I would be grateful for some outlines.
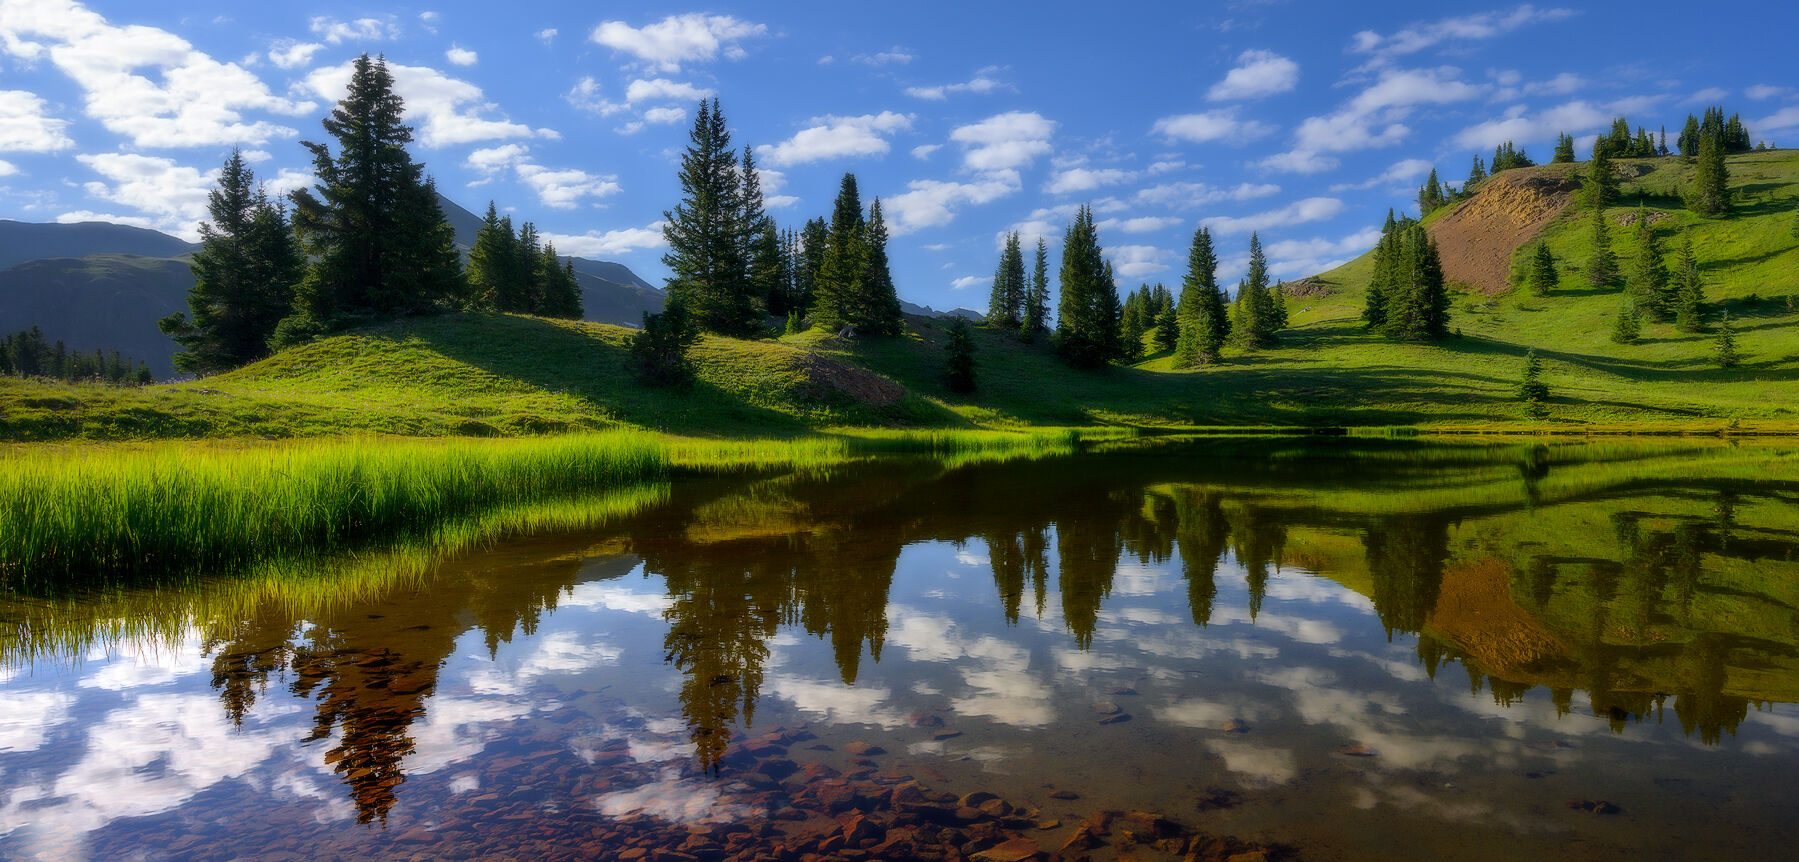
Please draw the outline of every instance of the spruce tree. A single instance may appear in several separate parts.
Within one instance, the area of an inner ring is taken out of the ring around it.
[[[1058,351],[1069,364],[1083,368],[1100,368],[1114,358],[1120,345],[1117,329],[1119,313],[1116,290],[1109,278],[1109,265],[1104,261],[1090,207],[1083,205],[1066,231],[1059,278],[1058,325],[1055,338]]]
[[[1639,340],[1641,332],[1640,314],[1636,300],[1631,296],[1625,295],[1616,314],[1610,338],[1616,344],[1632,344]]]
[[[542,253],[535,225],[527,220],[522,226],[512,250],[514,257],[512,264],[515,275],[506,292],[501,295],[499,310],[513,313],[530,314],[540,313],[547,277],[541,262]]]
[[[1726,146],[1722,130],[1703,129],[1700,133],[1696,156],[1694,177],[1683,190],[1683,196],[1689,209],[1708,217],[1721,217],[1730,211],[1729,173],[1724,160]]]
[[[1586,180],[1581,191],[1586,205],[1596,210],[1601,210],[1615,204],[1620,195],[1618,179],[1611,159],[1612,155],[1604,137],[1599,137],[1595,142]]]
[[[1209,230],[1203,225],[1197,229],[1190,247],[1187,271],[1183,279],[1178,309],[1179,339],[1176,348],[1174,365],[1178,368],[1217,363],[1220,358],[1220,350],[1229,333],[1229,319],[1226,314],[1225,297],[1216,280],[1217,259]]]
[[[1279,282],[1269,289],[1271,331],[1278,332],[1287,328],[1289,321],[1286,303],[1286,292],[1284,282]]]
[[[693,379],[693,369],[688,357],[688,350],[701,334],[686,307],[687,297],[684,293],[669,296],[662,312],[655,314],[643,313],[641,329],[632,336],[628,350],[634,373],[641,382],[651,386],[674,387],[686,385]]]
[[[1705,305],[1703,285],[1694,256],[1690,236],[1683,235],[1680,256],[1673,278],[1676,299],[1675,324],[1681,331],[1698,332],[1703,328]]]
[[[700,102],[678,175],[683,198],[673,211],[664,211],[664,234],[669,250],[662,258],[670,273],[667,285],[668,297],[681,299],[682,311],[699,330],[741,336],[759,330],[762,312],[749,279],[742,179],[725,120],[716,99]]]
[[[1127,362],[1134,362],[1143,354],[1143,339],[1147,329],[1146,321],[1153,313],[1147,306],[1149,302],[1147,285],[1142,290],[1130,292],[1123,306],[1121,321],[1121,347],[1120,358]]]
[[[1412,224],[1404,230],[1398,248],[1400,264],[1395,269],[1396,279],[1387,292],[1383,329],[1388,336],[1404,340],[1435,341],[1448,337],[1449,299],[1436,243],[1420,225]]]
[[[1265,318],[1265,314],[1260,308],[1262,298],[1259,292],[1252,291],[1246,278],[1240,280],[1231,309],[1231,338],[1234,343],[1245,349],[1251,349],[1267,340],[1260,328]]]
[[[768,214],[752,147],[745,144],[738,173],[740,182],[738,222],[744,245],[742,254],[746,265],[747,289],[757,318],[767,315],[784,315],[787,309],[785,260],[779,228]]]
[[[1362,319],[1369,329],[1382,329],[1386,321],[1387,306],[1390,295],[1396,291],[1401,262],[1401,232],[1398,224],[1394,222],[1389,214],[1388,223],[1374,251],[1373,270],[1366,293]]]
[[[973,392],[977,387],[976,348],[967,321],[957,316],[947,326],[947,339],[945,345],[945,382],[950,390],[959,393]]]
[[[1659,321],[1673,318],[1676,303],[1668,271],[1664,261],[1664,252],[1657,234],[1650,223],[1649,214],[1645,208],[1639,207],[1635,229],[1635,253],[1628,282],[1630,292],[1635,299],[1638,308]]]
[[[1421,187],[1418,198],[1421,215],[1428,215],[1446,202],[1447,198],[1434,166],[1430,172],[1426,183]]]
[[[1531,259],[1528,281],[1531,292],[1539,296],[1546,296],[1554,290],[1559,280],[1555,258],[1544,241],[1539,240],[1535,245]]]
[[[1237,299],[1241,303],[1248,299],[1245,312],[1253,317],[1253,323],[1248,331],[1240,334],[1240,341],[1244,346],[1257,348],[1273,346],[1278,340],[1277,333],[1284,325],[1284,310],[1278,307],[1270,292],[1267,259],[1259,240],[1259,234],[1252,231],[1248,267],[1242,295]]]
[[[840,189],[834,205],[823,256],[815,275],[813,314],[816,323],[830,329],[853,324],[859,319],[857,301],[863,290],[860,280],[865,273],[864,256],[865,224],[855,175],[846,173],[840,183]]]
[[[572,265],[572,260],[564,261],[559,258],[553,245],[545,244],[537,264],[539,282],[542,286],[541,299],[535,313],[544,317],[577,320],[583,316],[582,297],[578,279]]]
[[[1593,209],[1590,218],[1590,235],[1594,250],[1585,267],[1585,278],[1593,287],[1608,287],[1615,283],[1619,275],[1616,258],[1611,248],[1607,221],[1603,209]]]
[[[1547,417],[1547,403],[1550,395],[1547,386],[1542,380],[1542,365],[1533,348],[1527,352],[1522,372],[1519,390],[1520,399],[1524,403],[1527,415],[1534,419],[1542,419]]]
[[[1488,173],[1481,157],[1477,154],[1473,158],[1469,174],[1462,188],[1463,194],[1472,194],[1480,184],[1488,178]]]
[[[507,286],[514,276],[514,264],[517,256],[514,249],[516,241],[508,219],[503,221],[498,215],[496,205],[491,200],[482,223],[468,254],[465,276],[470,293],[465,303],[470,308],[492,309],[498,307],[500,296],[508,290]]]
[[[822,216],[807,221],[802,230],[799,240],[800,246],[795,265],[796,307],[804,314],[812,309],[816,301],[817,281],[822,269],[830,238],[829,224]]]
[[[1733,368],[1739,365],[1742,358],[1737,346],[1733,328],[1730,322],[1728,311],[1720,317],[1719,330],[1715,340],[1713,349],[1714,359],[1719,367],[1725,369]]]
[[[296,288],[305,266],[293,238],[284,211],[272,204],[259,188],[240,151],[234,149],[222,168],[218,186],[208,196],[209,221],[201,223],[202,244],[189,263],[196,280],[187,297],[192,320],[180,311],[159,321],[159,327],[185,349],[174,356],[175,368],[207,375],[249,363],[269,354],[268,342],[280,320],[291,312]]]
[[[1037,336],[1047,332],[1049,315],[1049,290],[1047,282],[1047,253],[1045,241],[1039,236],[1036,248],[1032,274],[1024,305],[1020,329],[1026,340],[1034,340]]]
[[[1007,234],[991,291],[986,324],[993,328],[1018,329],[1023,315],[1023,307],[1028,289],[1019,233],[1014,231]]]
[[[325,144],[304,142],[312,157],[316,188],[293,192],[293,226],[311,262],[296,295],[297,319],[283,324],[292,338],[276,337],[278,341],[297,340],[360,320],[423,313],[458,302],[465,295],[466,285],[452,230],[443,216],[434,185],[405,151],[413,132],[402,122],[403,106],[384,61],[364,55],[356,59],[347,94],[322,124],[339,145],[335,158]]]
[[[1700,122],[1694,115],[1689,114],[1681,132],[1677,139],[1677,147],[1680,154],[1686,157],[1696,157],[1700,132]]]
[[[891,275],[887,246],[889,237],[879,197],[871,204],[862,242],[864,270],[859,282],[863,293],[857,304],[862,316],[853,322],[861,329],[873,334],[898,335],[904,331],[903,313]]]
[[[1173,351],[1178,345],[1180,333],[1177,308],[1169,291],[1158,284],[1159,311],[1154,321],[1155,331],[1154,341],[1157,348],[1162,351]]]
[[[1574,141],[1572,136],[1566,133],[1560,133],[1558,138],[1551,163],[1571,163],[1575,162]]]

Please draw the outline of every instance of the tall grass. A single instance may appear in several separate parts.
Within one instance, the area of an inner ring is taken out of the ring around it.
[[[667,452],[658,436],[647,432],[602,432],[550,439],[478,440],[349,439],[290,445],[252,445],[240,447],[163,445],[135,448],[15,450],[0,458],[0,584],[26,591],[150,574],[162,576],[239,570],[253,562],[303,552],[330,552],[427,531],[453,518],[499,504],[536,502],[663,478],[668,472]]]

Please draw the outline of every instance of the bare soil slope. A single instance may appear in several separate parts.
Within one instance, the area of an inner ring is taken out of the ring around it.
[[[1473,196],[1430,224],[1427,229],[1438,245],[1446,279],[1488,294],[1496,294],[1506,289],[1512,250],[1531,240],[1569,207],[1580,184],[1569,164],[1507,170],[1487,180]]]

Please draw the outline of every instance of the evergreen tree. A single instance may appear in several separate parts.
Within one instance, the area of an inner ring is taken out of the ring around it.
[[[1555,259],[1545,242],[1539,240],[1535,245],[1532,255],[1528,281],[1531,292],[1539,296],[1547,295],[1554,290],[1559,280]]]
[[[681,386],[691,381],[693,370],[687,354],[700,333],[686,307],[687,296],[682,293],[669,296],[662,312],[656,314],[644,313],[642,327],[631,339],[629,350],[634,372],[641,382],[654,386]]]
[[[1362,319],[1370,329],[1379,329],[1385,326],[1388,299],[1396,290],[1401,268],[1400,225],[1394,221],[1390,212],[1388,221],[1374,251],[1373,270],[1366,293]]]
[[[208,196],[209,221],[201,223],[202,244],[189,265],[196,279],[187,299],[192,321],[179,311],[159,321],[159,328],[186,349],[174,355],[174,367],[188,372],[213,373],[246,364],[269,354],[268,342],[280,320],[291,312],[296,287],[305,264],[293,239],[284,211],[272,204],[255,184],[254,175],[235,148],[221,170],[218,186]]]
[[[1418,201],[1422,215],[1428,215],[1447,202],[1447,196],[1438,178],[1437,173],[1433,166],[1429,174],[1427,181],[1420,189]]]
[[[738,221],[743,232],[748,290],[757,315],[785,315],[788,306],[786,260],[778,226],[766,212],[764,195],[752,148],[745,144],[739,169],[740,187],[740,207]]]
[[[1619,184],[1605,137],[1596,139],[1586,181],[1583,185],[1582,192],[1586,205],[1598,211],[1615,204],[1619,197]]]
[[[1608,157],[1613,158],[1628,157],[1632,155],[1633,141],[1628,121],[1623,117],[1614,118],[1609,135],[1601,136],[1596,142],[1596,148],[1602,141]]]
[[[1613,342],[1621,344],[1633,344],[1640,338],[1641,330],[1640,314],[1637,303],[1633,297],[1626,295],[1623,299],[1614,320],[1611,336]]]
[[[1036,248],[1033,271],[1025,302],[1020,328],[1028,341],[1047,331],[1049,315],[1048,303],[1049,299],[1047,255],[1046,244],[1040,236]]]
[[[1481,157],[1477,154],[1473,158],[1469,174],[1462,188],[1463,194],[1472,194],[1480,184],[1487,179],[1488,174]]]
[[[1157,285],[1158,311],[1154,321],[1155,331],[1154,343],[1160,351],[1172,351],[1177,347],[1180,335],[1177,308],[1170,291],[1161,285]]]
[[[761,328],[761,310],[748,271],[743,182],[725,119],[716,99],[700,102],[678,175],[683,198],[673,211],[664,211],[664,233],[669,249],[662,259],[671,272],[666,288],[670,299],[680,298],[682,311],[699,330],[746,336]]]
[[[1534,161],[1530,159],[1523,149],[1515,148],[1513,142],[1507,141],[1495,149],[1494,156],[1489,169],[1491,174],[1496,174],[1509,169],[1534,166]]]
[[[1722,141],[1726,153],[1739,153],[1751,151],[1751,142],[1745,127],[1742,123],[1739,115],[1733,114],[1725,124]]]
[[[464,305],[473,308],[492,309],[498,307],[500,296],[509,290],[507,286],[515,276],[514,267],[517,256],[514,249],[516,238],[511,228],[509,219],[503,221],[498,215],[496,205],[491,200],[482,224],[469,251],[466,269],[466,282],[470,291]]]
[[[977,388],[976,349],[971,332],[966,320],[956,316],[947,326],[947,340],[945,346],[945,381],[950,390],[959,393],[973,392]]]
[[[497,306],[501,311],[525,314],[537,314],[543,302],[546,280],[546,274],[541,262],[542,251],[535,225],[527,220],[519,230],[518,237],[512,248],[513,258],[511,265],[514,276],[501,296]]]
[[[797,286],[796,307],[804,314],[816,305],[817,281],[822,271],[830,236],[829,224],[822,216],[807,221],[800,235],[800,248],[795,267],[795,282]]]
[[[813,315],[816,322],[831,329],[854,324],[859,316],[856,302],[863,290],[860,280],[865,273],[864,252],[865,225],[855,175],[846,173],[840,183],[840,189],[834,205],[823,256],[815,277]]]
[[[1635,229],[1635,253],[1628,282],[1629,289],[1639,309],[1659,320],[1667,320],[1673,317],[1676,302],[1664,258],[1664,252],[1657,233],[1650,224],[1649,214],[1645,208],[1639,207]]]
[[[542,285],[541,298],[535,313],[545,317],[575,320],[581,319],[583,315],[582,296],[578,279],[572,265],[572,260],[564,261],[559,258],[553,245],[546,244],[537,263],[538,281]]]
[[[751,245],[749,274],[752,290],[758,292],[762,310],[768,315],[784,317],[789,311],[794,310],[792,256],[789,242],[773,219],[764,217]]]
[[[1606,287],[1615,284],[1619,274],[1616,258],[1610,247],[1608,224],[1603,209],[1594,209],[1590,217],[1591,240],[1594,250],[1586,265],[1585,276],[1588,283],[1595,287]]]
[[[1693,115],[1689,114],[1681,132],[1677,139],[1677,147],[1681,156],[1692,157],[1697,155],[1700,130],[1699,120]]]
[[[1547,386],[1541,379],[1542,371],[1541,361],[1532,347],[1527,353],[1520,382],[1519,394],[1529,417],[1535,419],[1547,418],[1547,403],[1550,395]]]
[[[1278,330],[1284,327],[1284,309],[1279,306],[1270,291],[1266,256],[1260,243],[1258,233],[1252,232],[1250,243],[1250,254],[1244,286],[1250,301],[1245,312],[1253,316],[1254,322],[1249,332],[1243,334],[1242,343],[1248,347],[1268,347],[1278,342]],[[1240,295],[1239,302],[1244,300]]]
[[[1056,348],[1071,365],[1084,368],[1100,368],[1117,356],[1120,345],[1117,328],[1119,313],[1116,289],[1109,277],[1109,264],[1104,261],[1090,207],[1083,205],[1065,232],[1060,281]]]
[[[1018,329],[1023,316],[1025,297],[1028,289],[1019,233],[1010,231],[1006,238],[993,283],[986,322],[991,328]]]
[[[1660,129],[1659,139],[1656,150],[1656,155],[1660,157],[1665,157],[1671,154],[1667,144],[1665,124]]]
[[[1676,299],[1675,322],[1677,328],[1687,332],[1699,332],[1703,327],[1705,304],[1703,285],[1694,256],[1690,236],[1683,235],[1680,256],[1673,279],[1676,286]]]
[[[304,142],[313,157],[317,196],[304,188],[293,193],[293,226],[311,262],[297,292],[295,320],[283,323],[290,338],[277,331],[276,342],[295,341],[363,319],[422,313],[458,302],[467,290],[452,230],[442,215],[434,185],[405,151],[413,132],[402,123],[403,109],[384,61],[363,55],[356,60],[347,94],[322,124],[339,145],[335,158],[325,144]]]
[[[1122,349],[1120,358],[1127,362],[1133,362],[1141,356],[1143,348],[1143,338],[1147,329],[1146,321],[1153,312],[1146,308],[1148,304],[1148,289],[1146,284],[1142,290],[1131,292],[1124,303],[1121,324],[1121,337]]]
[[[1240,280],[1231,309],[1231,338],[1234,343],[1248,350],[1269,340],[1260,328],[1267,315],[1261,309],[1262,297],[1260,293],[1251,289],[1246,278]]]
[[[1286,294],[1284,282],[1279,282],[1269,290],[1271,329],[1276,332],[1286,329],[1289,323],[1286,301]]]
[[[1720,319],[1718,333],[1713,346],[1714,358],[1720,368],[1729,369],[1738,366],[1741,362],[1741,355],[1736,344],[1734,331],[1727,311]]]
[[[1729,173],[1724,161],[1725,143],[1723,130],[1702,129],[1698,141],[1694,179],[1682,190],[1688,209],[1708,217],[1721,217],[1730,211]]]
[[[1178,308],[1179,334],[1174,363],[1177,368],[1216,363],[1220,360],[1220,350],[1229,334],[1230,323],[1226,313],[1226,298],[1216,279],[1217,260],[1209,230],[1203,225],[1196,230],[1190,249],[1187,272],[1184,276]]]
[[[1574,141],[1572,136],[1566,133],[1560,133],[1551,163],[1571,163],[1575,162]]]
[[[1420,225],[1413,224],[1404,229],[1398,244],[1399,265],[1394,270],[1396,277],[1386,291],[1383,329],[1388,336],[1404,340],[1427,341],[1440,340],[1448,336],[1449,302],[1437,245]]]
[[[904,331],[903,313],[891,275],[887,247],[889,236],[885,223],[880,199],[876,198],[871,205],[862,243],[864,268],[860,283],[863,293],[858,303],[862,316],[853,322],[862,330],[873,334],[898,335]]]

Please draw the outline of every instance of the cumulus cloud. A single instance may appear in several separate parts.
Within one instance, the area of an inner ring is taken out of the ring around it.
[[[472,66],[478,62],[478,52],[453,45],[446,53],[446,58],[450,63],[461,66]]]
[[[918,180],[908,183],[908,191],[883,200],[885,213],[891,220],[890,228],[895,236],[904,235],[923,228],[945,225],[954,219],[956,211],[962,206],[985,204],[1019,191],[1018,184],[1003,177],[990,177],[966,183],[931,180]]]
[[[50,117],[46,113],[46,102],[30,91],[0,91],[0,151],[51,152],[74,146],[74,142],[65,133],[67,121]]]
[[[316,104],[277,97],[252,73],[235,63],[220,63],[171,32],[144,26],[117,27],[73,0],[9,0],[0,6],[0,49],[29,63],[46,57],[83,90],[85,113],[114,133],[127,136],[137,147],[181,147],[263,143],[271,138],[296,136],[295,129],[264,121],[246,121],[242,113],[248,109],[295,116],[313,110]]]
[[[851,61],[871,66],[902,65],[910,63],[916,56],[907,49],[896,46],[886,51],[870,54],[859,54],[852,57]]]
[[[634,251],[658,248],[666,245],[662,222],[658,221],[640,228],[628,228],[605,231],[591,231],[581,234],[542,234],[545,240],[555,245],[559,253],[578,257],[597,258],[608,258],[624,255]]]
[[[1170,253],[1155,247],[1144,245],[1122,245],[1109,249],[1116,274],[1126,278],[1136,279],[1169,269],[1168,265],[1162,262]]]
[[[933,153],[942,148],[942,144],[927,144],[914,147],[910,152],[913,157],[922,160],[928,160]]]
[[[1045,191],[1051,194],[1071,194],[1089,191],[1108,185],[1114,185],[1134,178],[1134,173],[1115,168],[1095,169],[1076,167],[1057,172],[1046,186]]]
[[[1115,218],[1099,221],[1095,227],[1103,231],[1118,231],[1129,234],[1150,233],[1177,225],[1185,220],[1177,217],[1162,217],[1147,216],[1124,219]]]
[[[83,185],[84,191],[92,197],[128,206],[144,213],[149,226],[168,231],[192,242],[199,239],[198,224],[205,216],[209,194],[217,179],[217,169],[204,173],[168,158],[118,153],[76,155],[77,161],[103,177],[105,181],[89,181]]]
[[[982,95],[1004,90],[1016,91],[1016,88],[992,76],[999,71],[999,67],[989,67],[979,71],[969,81],[953,84],[928,87],[909,87],[904,91],[908,96],[931,101],[944,101],[951,95],[966,93]]]
[[[1250,50],[1238,55],[1238,65],[1231,69],[1223,80],[1208,90],[1207,98],[1212,101],[1223,101],[1259,98],[1294,90],[1299,76],[1299,65],[1292,60],[1266,50]]]
[[[644,122],[650,124],[672,124],[682,122],[686,117],[686,110],[678,107],[660,107],[646,110],[643,115]]]
[[[18,168],[9,162],[0,159],[0,177],[9,176],[18,173]]]
[[[1784,131],[1799,128],[1799,106],[1792,106],[1783,109],[1770,116],[1751,123],[1751,127],[1759,134],[1767,134],[1777,131]]]
[[[1731,91],[1718,87],[1708,87],[1697,91],[1682,101],[1681,104],[1693,105],[1698,104],[1711,104],[1721,102],[1731,95]]]
[[[1418,52],[1450,40],[1482,40],[1501,36],[1533,23],[1563,20],[1576,14],[1575,10],[1559,8],[1540,9],[1527,4],[1509,12],[1490,12],[1446,18],[1435,22],[1416,24],[1385,36],[1370,30],[1361,31],[1352,36],[1351,52],[1373,55],[1372,63],[1383,63],[1394,57]]]
[[[1577,100],[1532,114],[1522,106],[1514,106],[1498,118],[1470,126],[1457,133],[1453,139],[1458,146],[1465,149],[1484,150],[1508,141],[1527,142],[1546,141],[1561,133],[1575,134],[1609,125],[1612,115],[1609,111],[1582,100]]]
[[[1769,85],[1751,85],[1744,90],[1745,96],[1750,99],[1759,101],[1784,96],[1790,92],[1789,88]]]
[[[1162,136],[1171,143],[1179,141],[1199,143],[1221,140],[1238,143],[1265,136],[1273,131],[1273,127],[1256,121],[1244,121],[1236,118],[1234,109],[1223,109],[1208,112],[1169,116],[1158,119],[1152,127],[1152,133]]]
[[[632,104],[649,101],[673,100],[692,102],[715,95],[716,91],[710,88],[702,88],[690,83],[674,81],[666,78],[635,79],[627,85],[625,93],[627,103]]]
[[[301,42],[291,39],[280,39],[272,43],[266,55],[271,63],[282,69],[293,69],[307,65],[314,55],[325,48],[323,44],[312,42]]]
[[[991,280],[991,277],[975,276],[965,276],[954,279],[950,284],[951,290],[961,290],[980,285]]]
[[[1255,232],[1333,218],[1344,210],[1344,205],[1339,199],[1326,197],[1314,197],[1301,200],[1281,208],[1241,217],[1215,217],[1202,220],[1203,224],[1217,234],[1231,234]]]
[[[312,17],[309,22],[311,31],[329,43],[334,45],[349,41],[376,41],[397,38],[400,30],[392,21],[373,18],[362,18],[346,22],[326,16]]]
[[[1269,272],[1277,278],[1303,277],[1328,270],[1347,262],[1371,248],[1380,238],[1381,232],[1378,227],[1369,227],[1336,240],[1320,238],[1282,240],[1265,244],[1265,252],[1270,260]]]
[[[552,45],[559,32],[558,28],[546,28],[539,31],[534,34],[536,38],[547,46]]]
[[[1417,106],[1445,104],[1477,98],[1484,88],[1459,80],[1459,70],[1449,67],[1430,69],[1389,70],[1333,113],[1305,118],[1296,129],[1291,150],[1264,159],[1256,164],[1264,169],[1296,173],[1316,173],[1337,168],[1338,160],[1327,153],[1368,150],[1398,144],[1409,136],[1412,130],[1403,122]]]
[[[1050,138],[1058,124],[1034,112],[1014,111],[995,115],[978,122],[958,127],[951,132],[950,139],[964,147],[964,167],[976,172],[1014,171],[1032,164],[1037,157],[1048,154],[1051,150]]]
[[[1421,159],[1405,159],[1395,163],[1380,174],[1361,183],[1347,183],[1332,185],[1330,191],[1335,192],[1354,190],[1365,190],[1380,186],[1402,185],[1425,175],[1433,166],[1429,161]]]
[[[1243,183],[1227,189],[1196,182],[1175,182],[1155,185],[1138,191],[1131,200],[1138,205],[1155,205],[1178,209],[1188,209],[1223,201],[1246,201],[1278,194],[1281,190],[1279,185]]]
[[[885,110],[879,114],[844,117],[830,116],[813,118],[814,125],[802,130],[789,139],[765,148],[767,163],[776,166],[794,165],[836,158],[877,156],[888,152],[892,148],[885,136],[910,128],[912,117]]]
[[[389,63],[387,67],[393,79],[395,92],[404,100],[408,122],[418,127],[420,143],[428,149],[486,141],[555,136],[553,131],[483,116],[496,108],[479,87],[430,68]],[[353,61],[321,68],[305,76],[304,86],[321,98],[335,100],[343,97],[353,72]]]
[[[484,178],[476,184],[488,182],[509,169],[521,184],[530,188],[544,205],[560,209],[573,209],[585,198],[602,198],[621,191],[616,176],[593,174],[576,169],[555,169],[544,167],[531,159],[529,148],[522,144],[513,143],[494,147],[475,149],[465,160],[465,167],[483,174]]]
[[[607,21],[597,26],[590,36],[592,41],[633,56],[646,63],[668,72],[679,72],[682,63],[712,61],[722,54],[731,60],[745,55],[739,42],[767,34],[766,25],[743,21],[731,16],[689,13],[671,16],[637,29],[621,21]]]

